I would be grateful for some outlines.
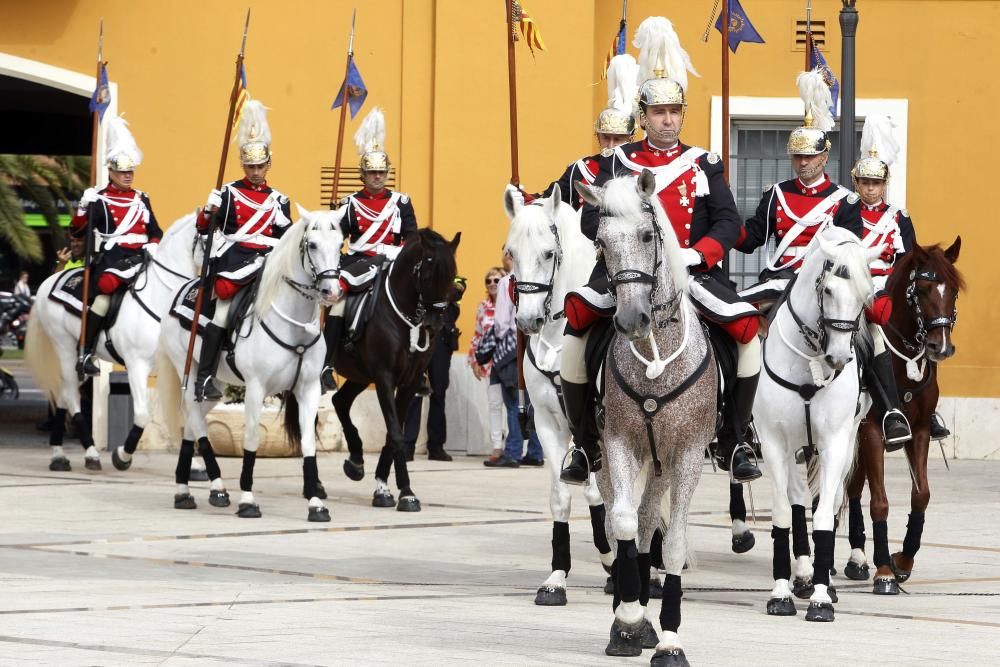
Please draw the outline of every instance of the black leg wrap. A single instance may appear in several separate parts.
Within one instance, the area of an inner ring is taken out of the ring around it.
[[[615,584],[612,591],[612,611],[616,610],[621,601],[620,589],[617,585],[618,577],[618,566],[619,560],[616,558],[613,562],[611,567],[610,578]]]
[[[315,456],[303,457],[303,476],[304,480],[303,495],[308,498],[311,498],[318,495],[318,485],[319,479],[317,462]]]
[[[813,539],[815,547],[813,583],[816,584],[830,585],[830,570],[833,565],[834,531],[820,530],[813,530]]]
[[[646,606],[649,600],[650,592],[651,555],[648,553],[639,553],[637,558],[638,572],[640,586],[639,597],[639,601],[642,606]]]
[[[864,517],[860,497],[849,499],[849,540],[851,548],[864,550],[866,541]]]
[[[188,484],[190,475],[191,464],[194,454],[194,440],[182,440],[176,469],[175,470],[175,482],[178,484]]]
[[[207,474],[210,480],[218,479],[221,475],[221,470],[208,437],[204,436],[198,439],[198,451],[205,464]]]
[[[888,543],[887,521],[877,521],[873,523],[873,562],[877,567],[885,565],[886,567],[890,562],[890,557]]]
[[[640,590],[640,580],[638,568],[638,553],[635,540],[619,540],[616,562],[618,566],[616,581],[616,592],[620,593],[622,602],[633,602],[639,600]]]
[[[913,559],[919,550],[925,517],[924,513],[910,512],[906,532],[904,539],[902,553],[908,558]]]
[[[663,585],[663,597],[661,602],[660,619],[661,629],[665,631],[677,632],[679,628],[681,620],[681,603],[682,593],[680,576],[668,574],[665,577]]]
[[[565,522],[554,521],[552,525],[552,558],[551,565],[553,571],[558,570],[569,572],[571,564],[569,524]]]
[[[84,450],[94,445],[89,421],[82,412],[78,412],[73,416],[72,421]]]
[[[776,580],[780,579],[791,580],[791,562],[789,552],[789,536],[790,530],[786,528],[773,527],[771,533],[773,544],[773,578]]]
[[[253,482],[253,473],[256,456],[256,451],[243,451],[243,462],[240,480],[240,485],[241,491],[248,492],[252,492]]]
[[[729,486],[729,493],[730,497],[729,504],[729,511],[731,520],[737,520],[746,521],[746,507],[743,494],[743,489],[742,484],[732,482]]]
[[[654,532],[651,542],[650,550],[651,562],[652,566],[661,570],[666,569],[663,560],[663,535],[660,529],[658,527]]]
[[[50,446],[61,446],[64,440],[67,411],[65,408],[57,408],[52,419],[52,429],[50,433],[49,440]]]
[[[601,554],[605,554],[612,551],[606,535],[605,526],[606,509],[604,504],[589,507],[593,536],[594,545]]]
[[[810,550],[808,534],[808,525],[806,521],[805,508],[800,505],[792,505],[792,541],[793,553],[796,558],[810,555]]]
[[[143,427],[137,425],[133,425],[123,445],[124,451],[132,455],[137,449],[139,442],[144,431]]]

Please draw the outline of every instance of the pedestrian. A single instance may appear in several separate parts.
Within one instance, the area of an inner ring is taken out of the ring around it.
[[[31,289],[28,283],[29,276],[27,271],[22,271],[20,274],[19,279],[15,285],[13,291],[14,296],[21,296],[30,298],[31,294]]]
[[[492,383],[492,358],[481,366],[476,359],[476,350],[484,335],[493,325],[498,287],[502,277],[507,274],[503,268],[495,266],[488,270],[485,277],[486,297],[478,304],[475,325],[475,330],[470,345],[468,356],[468,362],[476,379],[491,378],[487,391],[488,401],[488,419],[492,452],[489,460],[495,461],[503,454],[504,446],[503,434],[505,418],[505,411],[500,383]]]

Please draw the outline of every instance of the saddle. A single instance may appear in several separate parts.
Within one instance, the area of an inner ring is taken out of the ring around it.
[[[82,317],[83,287],[84,268],[75,268],[61,272],[49,295],[49,299],[61,305],[69,313],[77,317]],[[133,288],[131,283],[125,288],[119,289],[110,295],[110,303],[108,312],[104,319],[103,330],[107,331],[115,325],[125,294]],[[119,363],[123,363],[120,357],[107,341],[108,348],[112,355]],[[95,286],[93,282],[91,286],[92,291]]]
[[[249,285],[237,293],[234,297],[227,316],[225,342],[225,348],[229,350],[233,349],[235,345],[235,339],[240,325],[244,320],[254,301],[259,283],[260,273],[257,278]],[[201,280],[197,278],[189,281],[183,285],[175,298],[170,310],[170,314],[178,319],[183,329],[190,333],[194,314],[194,309]],[[203,336],[205,326],[212,322],[215,312],[216,301],[207,298],[203,301],[198,323],[198,334]]]
[[[344,311],[345,325],[344,345],[357,343],[362,338],[368,322],[371,318],[381,292],[384,288],[387,262],[383,256],[377,255],[370,262],[356,262],[343,270],[352,277],[345,281],[348,286],[348,293]],[[364,270],[352,271],[353,266]]]

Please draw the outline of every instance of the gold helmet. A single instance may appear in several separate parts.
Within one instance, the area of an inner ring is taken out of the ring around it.
[[[857,162],[851,172],[856,190],[858,178],[868,178],[888,181],[890,173],[890,166],[895,161],[899,148],[892,134],[893,123],[887,116],[871,115],[866,117],[860,146],[861,157]]]
[[[834,128],[831,92],[822,72],[819,68],[800,73],[796,80],[805,108],[804,124],[791,132],[787,145],[787,154],[792,155],[817,155],[829,150],[831,146],[827,133]]]
[[[601,111],[595,124],[595,133],[602,134],[633,135],[635,127],[635,120],[632,113],[633,102],[636,94],[636,80],[638,72],[638,65],[633,57],[627,53],[611,58],[607,72],[608,90],[609,94],[608,107]]]
[[[105,136],[107,156],[106,165],[110,170],[120,172],[133,171],[142,162],[142,152],[138,147],[133,136],[128,128],[128,124],[121,115],[111,118],[107,123]]]
[[[373,171],[381,171],[388,172],[392,166],[384,149],[385,133],[385,122],[384,115],[380,108],[376,107],[366,115],[354,137],[360,159],[360,168],[362,172]]]
[[[683,49],[671,22],[663,16],[647,17],[638,27],[633,43],[639,50],[639,87],[637,99],[641,114],[648,105],[677,104],[686,107],[686,90],[688,86],[688,72],[700,76],[694,68],[688,53]]]
[[[271,158],[270,146],[271,142],[271,133],[266,116],[266,109],[262,103],[256,100],[248,100],[243,107],[237,134],[237,138],[240,152],[240,160],[243,165],[257,165],[267,163]]]

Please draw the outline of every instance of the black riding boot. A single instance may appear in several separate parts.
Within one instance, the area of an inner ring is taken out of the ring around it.
[[[335,364],[337,351],[343,331],[345,317],[332,315],[327,318],[324,330],[324,339],[326,343],[326,355],[324,368],[321,372],[321,382],[323,390],[335,392],[338,388],[335,377]]]
[[[220,361],[222,348],[224,340],[225,330],[213,323],[209,323],[205,327],[202,339],[202,345],[195,388],[195,400],[199,402],[205,400],[216,401],[222,398],[222,393],[213,382]]]
[[[570,461],[561,468],[560,479],[565,483],[582,485],[588,482],[590,473],[598,471],[601,466],[601,453],[598,441],[598,435],[592,395],[589,385],[569,382],[563,379],[561,383],[562,395],[567,417],[574,435],[575,446],[571,451]]]
[[[947,427],[941,415],[935,411],[931,416],[930,441],[942,440],[951,435],[951,431]]]
[[[869,380],[873,387],[872,396],[880,413],[885,446],[887,451],[894,451],[899,449],[912,439],[912,435],[909,424],[900,409],[900,404],[898,392],[893,372],[891,358],[889,352],[883,352],[872,359]]]
[[[749,451],[752,446],[752,432],[750,425],[754,400],[760,373],[746,378],[736,378],[730,398],[732,405],[726,406],[723,425],[718,435],[718,465],[723,470],[732,472],[733,479],[738,482],[749,482],[758,479],[762,473],[750,457]],[[739,433],[734,432],[734,421],[739,429]]]
[[[85,377],[94,377],[100,375],[100,371],[93,358],[96,341],[104,326],[105,316],[98,314],[91,309],[87,309],[87,314],[86,335],[83,348],[80,355],[77,365],[77,372],[81,379]]]

